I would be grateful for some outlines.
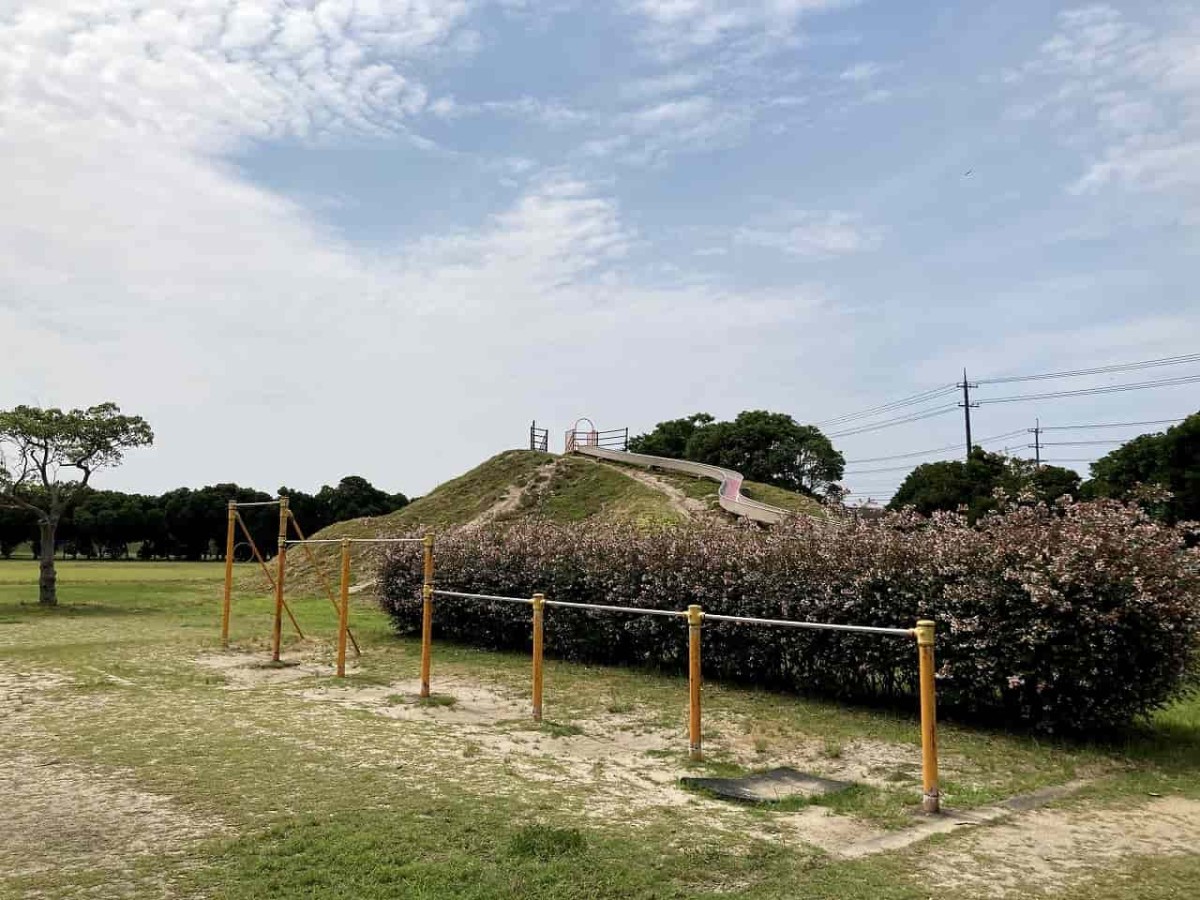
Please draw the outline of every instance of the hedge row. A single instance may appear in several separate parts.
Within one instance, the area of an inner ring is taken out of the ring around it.
[[[680,610],[695,602],[711,613],[908,628],[921,616],[937,620],[939,702],[958,716],[1017,723],[1043,731],[1090,731],[1129,724],[1194,687],[1200,596],[1200,552],[1185,547],[1185,531],[1152,523],[1133,507],[1107,502],[1015,507],[971,527],[958,515],[940,514],[926,521],[910,513],[838,528],[807,521],[767,532],[719,524],[655,530],[526,522],[495,529],[464,529],[438,537],[437,584],[444,589],[525,597],[538,590],[555,599]],[[916,649],[908,639],[709,623],[704,634],[705,676],[849,700],[905,702],[916,698]],[[686,656],[686,625],[679,619],[552,609],[546,616],[547,653],[574,660],[682,669]],[[435,635],[491,649],[529,648],[529,608],[514,604],[442,599],[436,604]],[[400,633],[419,632],[421,568],[418,552],[404,549],[389,557],[380,572],[383,601]]]

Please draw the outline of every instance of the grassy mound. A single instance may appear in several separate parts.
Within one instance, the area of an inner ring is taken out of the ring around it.
[[[514,449],[497,455],[463,475],[445,483],[400,510],[385,516],[358,518],[334,524],[309,537],[324,539],[397,537],[427,530],[437,531],[474,522],[501,522],[535,517],[563,524],[594,519],[613,522],[676,523],[684,519],[669,496],[622,473],[619,469],[584,458]],[[370,579],[386,545],[354,545],[355,581]],[[297,589],[315,587],[315,573],[299,547],[290,553],[289,580]],[[336,579],[337,546],[323,545],[313,548],[332,581]]]

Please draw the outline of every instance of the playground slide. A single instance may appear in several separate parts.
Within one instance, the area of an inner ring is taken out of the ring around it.
[[[681,460],[603,448],[578,442],[574,447],[575,452],[601,459],[644,467],[675,471],[713,480],[719,482],[718,499],[721,507],[732,514],[758,522],[776,524],[793,515],[789,511],[750,499],[741,494],[740,489],[744,477],[738,472],[720,467]]]

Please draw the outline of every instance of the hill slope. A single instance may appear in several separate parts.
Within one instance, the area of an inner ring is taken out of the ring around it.
[[[621,521],[670,524],[701,516],[724,516],[716,502],[716,483],[673,473],[646,470],[574,456],[561,456],[526,450],[512,450],[499,454],[392,514],[344,521],[310,536],[321,539],[394,537],[474,523],[481,524],[535,516],[558,522]],[[744,488],[748,496],[799,512],[821,515],[819,504],[809,498],[766,485],[747,483]],[[315,574],[298,548],[289,554],[289,582],[293,591],[315,588]],[[368,581],[386,546],[357,544],[354,548],[355,581]],[[332,579],[336,578],[336,545],[320,545],[314,549]]]

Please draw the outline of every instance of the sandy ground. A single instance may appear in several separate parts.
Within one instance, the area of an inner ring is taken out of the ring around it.
[[[932,884],[961,891],[963,897],[1000,898],[1025,894],[1049,894],[1080,881],[1131,856],[1164,856],[1200,853],[1200,801],[1177,797],[1162,797],[1136,807],[1116,809],[1073,808],[1037,810],[974,830],[963,839],[929,854],[925,870]]]
[[[89,768],[48,755],[6,752],[0,767],[0,792],[4,814],[0,818],[0,870],[6,878],[30,878],[51,870],[105,871],[108,896],[171,896],[170,873],[179,871],[178,866],[141,866],[146,861],[184,858],[196,841],[223,833],[224,823],[183,810],[169,798],[142,790],[120,772]],[[27,730],[36,724],[39,704],[55,701],[45,695],[72,684],[70,677],[50,672],[0,673],[0,746],[11,729]],[[23,896],[38,896],[33,890]]]

